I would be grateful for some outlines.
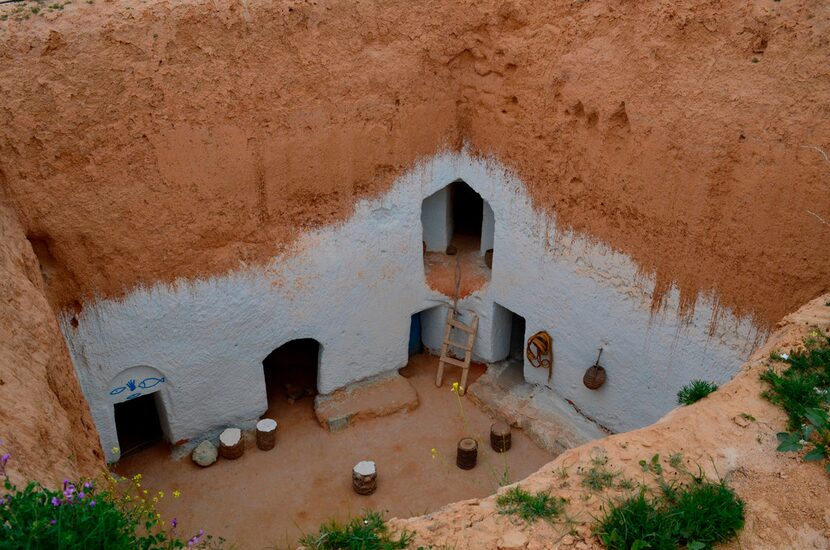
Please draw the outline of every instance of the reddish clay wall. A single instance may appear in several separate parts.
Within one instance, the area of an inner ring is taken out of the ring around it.
[[[0,330],[0,451],[12,455],[6,467],[15,482],[34,478],[54,485],[64,478],[95,474],[104,463],[99,441],[53,312],[44,295],[43,281],[36,257],[13,212],[0,199]]]
[[[140,284],[225,272],[243,263],[265,262],[308,228],[345,219],[358,199],[383,192],[397,176],[422,157],[466,141],[478,153],[497,156],[520,174],[538,205],[556,213],[559,222],[633,256],[646,273],[656,273],[655,305],[670,283],[679,284],[689,306],[699,291],[713,291],[723,304],[766,325],[828,288],[830,261],[827,245],[830,215],[830,165],[813,146],[830,147],[828,9],[820,0],[754,4],[723,1],[569,2],[484,0],[475,2],[333,1],[319,2],[153,2],[140,5],[128,2],[70,4],[60,13],[0,24],[0,165],[9,195],[28,234],[48,241],[56,274],[48,289],[52,304],[63,307],[96,294],[113,297]]]

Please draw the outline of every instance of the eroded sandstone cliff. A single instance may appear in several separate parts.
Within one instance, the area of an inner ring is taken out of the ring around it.
[[[12,210],[0,200],[0,442],[0,451],[12,455],[6,467],[15,483],[34,478],[47,483],[58,483],[64,478],[95,474],[104,463],[99,441],[54,314],[46,298],[41,269],[30,244]]]

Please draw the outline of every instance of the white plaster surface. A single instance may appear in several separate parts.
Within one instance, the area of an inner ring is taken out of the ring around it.
[[[270,432],[276,430],[278,424],[276,420],[268,418],[266,418],[257,422],[256,429],[261,432]]]
[[[354,472],[359,475],[364,476],[374,475],[376,472],[376,466],[374,461],[361,461],[353,468]]]
[[[494,213],[487,201],[483,201],[483,206],[482,227],[480,253],[484,255],[488,249],[493,248],[495,227],[495,222]]]
[[[228,428],[221,433],[219,437],[220,442],[226,446],[233,446],[237,444],[240,440],[242,436],[240,428]]]
[[[451,241],[453,232],[453,222],[451,212],[450,189],[448,185],[423,200],[421,216],[423,231],[423,239],[427,251],[445,251]]]
[[[734,374],[759,337],[751,323],[720,310],[714,332],[708,333],[714,300],[701,295],[691,319],[679,318],[677,290],[670,291],[665,311],[653,316],[650,307],[654,281],[640,275],[631,258],[556,228],[555,218],[534,210],[521,182],[500,164],[463,153],[443,153],[426,160],[398,179],[386,195],[359,203],[351,220],[304,235],[289,254],[276,257],[266,267],[243,267],[229,275],[138,289],[122,299],[86,303],[74,329],[67,314],[60,322],[109,461],[118,459],[111,387],[126,369],[147,365],[166,379],[157,389],[163,425],[171,442],[195,438],[223,426],[252,424],[267,408],[262,361],[274,348],[296,338],[314,338],[322,344],[317,389],[325,394],[349,384],[406,365],[411,314],[448,303],[450,299],[426,287],[422,254],[422,202],[458,178],[478,192],[492,209],[495,251],[491,282],[459,303],[468,322],[473,312],[480,318],[474,353],[479,361],[502,360],[509,352],[510,315],[497,304],[526,318],[526,336],[545,329],[554,337],[555,368],[550,386],[557,396],[571,400],[583,413],[617,432],[651,424],[675,405],[675,391],[694,377],[724,382]],[[440,306],[422,314],[424,344],[433,351],[439,347],[447,311]],[[590,391],[580,383],[584,372],[594,361],[599,346],[609,379],[600,390]],[[524,364],[524,376],[530,383],[547,384],[547,373]]]

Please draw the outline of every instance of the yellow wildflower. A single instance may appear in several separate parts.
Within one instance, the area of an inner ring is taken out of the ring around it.
[[[118,454],[120,451],[119,447],[115,446],[111,448],[113,454]]]
[[[436,448],[432,448],[431,451],[432,458],[435,459],[437,456],[437,450]]]
[[[164,498],[164,493],[163,491],[159,491],[158,494],[159,498]]]
[[[179,498],[181,494],[179,490],[178,489],[173,491],[173,497],[175,498]]]

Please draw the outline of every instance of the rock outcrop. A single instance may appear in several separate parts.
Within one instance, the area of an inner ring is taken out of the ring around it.
[[[103,465],[103,456],[98,438],[54,314],[45,296],[42,269],[13,211],[0,201],[0,452],[11,454],[7,469],[17,484],[33,478],[45,483],[57,484],[64,478],[95,474]]]

